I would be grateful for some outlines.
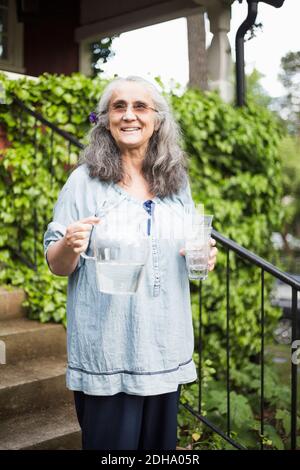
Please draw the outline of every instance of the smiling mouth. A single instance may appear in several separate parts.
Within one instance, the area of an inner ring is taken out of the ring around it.
[[[124,132],[135,132],[141,130],[139,127],[128,127],[126,128],[121,128],[121,131]]]

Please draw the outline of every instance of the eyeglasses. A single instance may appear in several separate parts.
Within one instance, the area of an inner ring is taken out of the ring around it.
[[[143,102],[134,102],[131,106],[127,103],[122,101],[119,101],[114,103],[110,106],[110,110],[113,114],[121,116],[125,115],[127,113],[129,106],[134,114],[137,115],[145,115],[149,113],[150,111],[159,112],[159,111],[154,108]]]

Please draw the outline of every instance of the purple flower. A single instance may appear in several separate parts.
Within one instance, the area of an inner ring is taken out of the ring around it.
[[[89,120],[92,124],[96,124],[98,121],[98,117],[96,113],[95,112],[91,112],[89,115]]]

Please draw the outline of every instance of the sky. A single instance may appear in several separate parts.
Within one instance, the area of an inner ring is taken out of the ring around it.
[[[138,75],[153,81],[155,76],[159,76],[167,87],[171,86],[174,82],[184,86],[188,83],[188,51],[186,18],[180,18],[175,20],[132,31],[121,35],[113,41],[113,49],[115,56],[101,66],[105,77],[113,77],[115,73],[120,76]],[[264,75],[261,84],[271,96],[279,96],[283,93],[283,89],[278,79],[278,74],[280,70],[280,58],[288,52],[300,50],[300,35],[299,31],[300,11],[300,0],[286,0],[280,9],[259,2],[257,21],[263,23],[263,29],[257,31],[257,37],[245,43],[245,51],[246,73],[251,72],[254,67]],[[232,54],[234,58],[234,44],[236,31],[247,15],[247,2],[244,0],[242,4],[235,1],[232,6],[231,30],[228,36],[232,49]],[[209,22],[206,20],[207,38],[208,45],[213,37],[209,31]]]

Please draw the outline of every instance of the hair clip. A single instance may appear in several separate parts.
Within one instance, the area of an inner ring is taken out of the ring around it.
[[[89,119],[90,123],[95,124],[97,124],[98,120],[98,116],[97,116],[96,112],[91,112],[89,115]]]

